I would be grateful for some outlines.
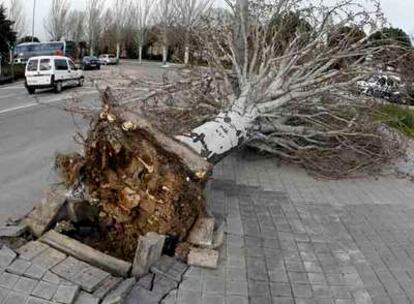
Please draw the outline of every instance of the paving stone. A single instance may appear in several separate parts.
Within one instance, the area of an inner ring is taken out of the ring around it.
[[[0,303],[3,303],[3,301],[7,296],[10,292],[10,289],[5,289],[7,288],[0,287]]]
[[[205,277],[203,281],[203,293],[209,293],[220,294],[224,294],[225,292],[225,280],[223,279],[212,277]]]
[[[36,237],[40,237],[58,218],[60,213],[64,206],[66,202],[66,189],[62,186],[52,190],[45,194],[40,203],[36,205],[30,213],[23,221],[23,222]]]
[[[69,257],[51,269],[51,271],[59,276],[64,279],[73,283],[81,286],[83,290],[87,291],[91,293],[98,289],[101,284],[110,276],[110,274],[102,270],[83,262],[71,257]]]
[[[161,275],[155,275],[155,277],[153,281],[152,291],[162,296],[163,297],[169,293],[173,290],[177,288],[178,285],[177,282],[167,277],[165,277]]]
[[[28,296],[26,295],[14,292],[10,292],[7,296],[2,304],[21,304],[25,303],[28,298]]]
[[[17,254],[11,249],[5,245],[4,244],[0,250],[0,269],[3,268],[3,269],[9,266],[14,260],[17,256]]]
[[[38,283],[39,282],[33,279],[24,277],[20,277],[12,289],[17,292],[24,294],[30,295],[37,285]]]
[[[31,266],[25,271],[24,276],[26,276],[33,279],[40,279],[44,276],[47,271],[47,269],[41,267],[35,264],[31,264]]]
[[[99,269],[92,266],[89,266],[74,276],[68,281],[70,281],[76,284],[78,284],[86,291],[92,293],[98,289],[100,285],[104,282],[106,278],[110,277],[110,274],[104,271]]]
[[[202,278],[200,277],[184,277],[183,281],[179,284],[179,288],[182,290],[192,291],[201,292],[202,290]]]
[[[286,283],[271,283],[270,286],[270,290],[272,297],[288,297],[292,296],[292,289],[290,284]]]
[[[226,299],[226,304],[249,304],[248,297],[239,296],[235,296],[231,295],[233,296],[227,296]]]
[[[138,285],[136,285],[131,291],[126,298],[125,303],[126,304],[156,304],[160,303],[160,302],[163,297],[163,295],[153,292],[142,287]]]
[[[4,287],[5,288],[10,289],[15,285],[19,278],[19,276],[5,272],[4,272],[0,274],[0,287]]]
[[[204,296],[203,294],[202,303],[205,304],[226,304],[225,302],[225,298],[223,295],[213,294],[205,294]]]
[[[132,271],[132,275],[139,277],[143,276],[148,272],[150,268],[156,261],[160,259],[162,252],[165,240],[165,236],[153,232],[149,232],[144,236],[140,236],[138,240],[136,251],[134,259]]]
[[[98,298],[101,299],[102,299],[110,292],[115,288],[119,285],[118,284],[123,280],[121,278],[117,277],[109,276],[104,280],[94,292],[93,295]]]
[[[63,280],[58,276],[50,271],[47,271],[42,278],[43,281],[54,284],[59,285]]]
[[[202,294],[198,292],[186,291],[182,291],[180,290],[178,291],[177,304],[202,304]]]
[[[187,260],[188,265],[203,267],[210,268],[217,268],[218,264],[219,256],[219,252],[216,250],[210,249],[196,248],[192,247],[188,255],[188,262]]]
[[[136,282],[135,278],[131,278],[126,280],[125,280],[119,284],[119,286],[108,294],[103,301],[102,304],[122,304],[136,283]]]
[[[80,291],[80,290],[79,286],[74,286],[60,285],[57,290],[54,296],[52,301],[64,304],[72,304],[78,295]]]
[[[237,281],[227,280],[226,283],[226,291],[227,295],[235,295],[248,296],[248,290],[247,281]]]
[[[48,270],[52,268],[56,265],[63,261],[65,258],[66,260],[66,255],[52,248],[48,248],[35,257],[32,261],[32,263],[36,264],[36,265]]]
[[[161,304],[177,304],[177,297],[178,293],[177,290],[173,290],[161,301]]]
[[[30,296],[27,300],[28,301],[24,304],[52,304],[52,302],[42,299],[35,297]]]
[[[32,296],[40,298],[47,300],[51,300],[55,294],[58,288],[58,285],[42,281],[40,281],[35,288],[32,293]]]
[[[204,246],[210,246],[213,244],[214,230],[215,223],[214,218],[199,217],[196,221],[188,236],[187,241],[195,245]]]
[[[100,299],[88,293],[81,291],[74,303],[75,304],[99,304],[100,300]]]
[[[188,267],[187,265],[183,263],[178,261],[174,258],[164,255],[151,267],[151,272],[163,275],[177,282],[181,282],[182,278]]]
[[[18,237],[22,235],[23,233],[27,231],[27,225],[19,225],[17,226],[1,226],[0,229],[0,237]]]
[[[9,272],[18,275],[23,275],[27,269],[31,266],[31,262],[19,258],[15,260],[6,268],[7,272]]]
[[[32,241],[27,243],[18,249],[17,250],[17,254],[18,252],[20,258],[23,259],[30,261],[38,255],[49,248],[51,248],[49,246],[38,241]]]

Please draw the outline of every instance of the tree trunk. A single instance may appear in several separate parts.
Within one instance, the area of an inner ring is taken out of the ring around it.
[[[140,64],[142,64],[142,53],[143,49],[142,45],[139,45],[138,56],[139,65]]]
[[[116,57],[119,61],[120,55],[120,44],[121,43],[117,42],[116,47]]]
[[[235,111],[230,111],[221,113],[212,121],[207,122],[197,128],[193,129],[191,133],[177,136],[177,139],[191,148],[198,154],[212,163],[216,163],[248,140],[254,130],[255,124],[254,116],[246,114],[242,115]]]
[[[190,50],[189,46],[185,46],[184,62],[185,65],[188,65],[189,61],[190,54]]]
[[[90,46],[90,56],[94,56],[94,50],[93,46]]]
[[[190,50],[189,41],[190,37],[188,29],[187,28],[185,35],[185,39],[184,44],[185,48],[184,53],[184,64],[188,66],[190,54]]]
[[[168,47],[165,45],[162,46],[163,60],[162,58],[163,62],[162,60],[164,66],[166,66],[168,63]]]

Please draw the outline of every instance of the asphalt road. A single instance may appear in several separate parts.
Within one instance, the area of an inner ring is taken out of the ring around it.
[[[8,86],[0,86],[0,222],[6,218],[21,216],[30,211],[34,203],[38,201],[47,185],[55,182],[53,166],[55,153],[81,148],[73,141],[73,136],[77,130],[86,126],[87,122],[79,117],[75,118],[69,113],[63,110],[65,101],[75,95],[85,102],[96,100],[99,96],[93,87],[74,88],[66,89],[59,95],[50,90],[44,90],[37,92],[35,96],[28,95],[22,82]]]
[[[56,94],[51,90],[36,91],[35,96],[27,94],[23,82],[0,87],[0,223],[10,217],[17,217],[27,214],[40,199],[47,186],[56,182],[53,166],[56,153],[76,150],[82,148],[72,140],[76,132],[87,127],[88,122],[78,116],[74,117],[64,109],[65,102],[70,98],[77,97],[82,105],[96,107],[100,104],[98,93],[90,81],[97,78],[100,87],[109,85],[116,89],[121,82],[117,80],[123,73],[139,78],[159,79],[165,74],[174,75],[175,64],[169,69],[162,68],[160,63],[154,62],[146,62],[140,66],[136,61],[122,61],[121,65],[104,67],[99,71],[85,71],[86,80],[84,88],[67,88],[60,94]]]

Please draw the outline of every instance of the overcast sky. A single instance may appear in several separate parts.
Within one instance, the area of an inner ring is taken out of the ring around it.
[[[381,0],[384,12],[389,22],[391,22],[393,26],[402,28],[410,34],[414,34],[414,0]],[[37,4],[36,8],[35,27],[35,36],[38,36],[41,40],[45,40],[48,38],[44,30],[43,21],[47,14],[52,0],[36,0]],[[27,33],[31,35],[32,13],[34,0],[22,0],[25,8],[27,19],[26,23]],[[84,9],[85,0],[70,0],[71,8]],[[109,2],[114,0],[108,0]],[[220,2],[221,0],[215,0]]]

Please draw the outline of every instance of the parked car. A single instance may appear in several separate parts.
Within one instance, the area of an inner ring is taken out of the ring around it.
[[[29,94],[34,94],[36,89],[49,88],[54,88],[56,93],[60,93],[65,86],[73,86],[71,85],[83,86],[84,82],[84,78],[83,71],[76,66],[70,58],[59,56],[40,56],[38,57],[33,57],[29,59],[26,65],[25,78],[26,79],[25,84],[27,90]]]
[[[374,74],[365,81],[361,81],[357,82],[357,86],[359,91],[364,94],[375,97],[382,98],[395,102],[401,102],[401,92],[403,88],[400,78],[395,76],[383,74]]]
[[[111,54],[101,54],[99,57],[100,63],[106,65],[113,64],[117,64],[118,62],[118,60],[115,55]]]
[[[96,69],[100,70],[101,64],[100,60],[97,57],[93,56],[84,56],[81,62],[81,66],[82,70],[95,69]]]

